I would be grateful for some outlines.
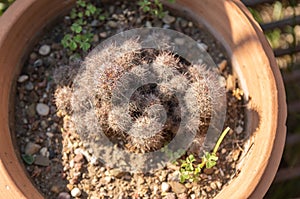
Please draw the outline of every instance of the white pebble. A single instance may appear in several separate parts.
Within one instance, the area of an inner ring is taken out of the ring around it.
[[[47,137],[51,138],[55,135],[52,133],[48,132],[46,133]],[[47,128],[47,130],[48,130],[48,129]],[[50,130],[50,129],[49,128],[49,130]]]
[[[208,46],[206,44],[202,43],[199,43],[197,44],[199,48],[205,51],[209,50],[208,49]]]
[[[110,183],[112,179],[110,176],[106,176],[104,179],[106,183]]]
[[[236,133],[239,134],[243,132],[243,128],[240,126],[239,125],[236,129]]]
[[[44,55],[44,56],[49,54],[51,50],[51,47],[48,45],[42,45],[39,49],[39,53],[40,55]]]
[[[45,147],[44,147],[40,149],[40,154],[45,157],[49,157],[50,154],[49,153],[47,148]]]
[[[29,76],[27,75],[22,75],[18,78],[18,82],[21,83],[22,83],[29,79]]]
[[[71,195],[74,197],[79,197],[81,194],[81,190],[78,188],[73,188],[71,191]]]
[[[174,17],[169,15],[165,15],[162,20],[164,20],[162,21],[166,24],[170,24],[172,23],[177,19]]]
[[[74,168],[74,164],[75,165],[73,158],[72,160],[70,160],[69,164],[70,168]]]
[[[162,182],[161,186],[162,192],[166,192],[170,189],[170,185],[166,182]]]
[[[43,103],[38,103],[36,107],[36,110],[39,115],[44,116],[48,115],[50,110],[49,106]]]

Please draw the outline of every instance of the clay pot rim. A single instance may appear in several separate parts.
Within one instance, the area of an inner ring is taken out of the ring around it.
[[[260,46],[266,53],[261,55],[269,64],[272,67],[270,71],[274,77],[269,81],[274,84],[277,91],[275,101],[271,102],[274,109],[274,114],[278,116],[276,120],[275,132],[270,139],[266,142],[274,151],[268,150],[265,154],[268,158],[264,163],[260,158],[259,162],[262,162],[262,170],[257,173],[253,172],[258,179],[253,180],[255,185],[241,189],[239,194],[228,191],[228,187],[224,188],[221,193],[225,192],[231,197],[237,196],[238,197],[243,196],[247,197],[251,195],[254,199],[256,195],[262,197],[266,191],[275,175],[282,154],[285,136],[285,128],[286,113],[285,94],[280,74],[271,51],[257,24],[249,14],[249,13],[239,1],[231,1],[225,0],[224,3],[229,7],[242,9],[234,12],[247,13],[242,19],[253,26],[253,29],[256,33],[256,42],[261,42]],[[0,175],[4,177],[0,181],[0,191],[6,198],[17,197],[42,198],[41,194],[35,188],[24,173],[23,168],[19,163],[13,148],[4,146],[12,146],[9,123],[9,103],[11,99],[7,94],[11,91],[12,83],[16,78],[11,74],[17,74],[21,63],[17,61],[13,65],[14,61],[8,60],[9,56],[0,59],[0,70],[7,70],[8,76],[0,75],[0,84],[4,86],[0,90],[0,109],[6,113],[0,115],[0,126],[3,127],[1,134],[2,142],[0,139]],[[47,0],[47,3],[53,2],[48,5],[47,9],[40,7],[44,4],[39,0],[29,0],[25,1],[16,1],[0,19],[1,26],[0,35],[0,53],[5,52],[4,48],[11,49],[6,39],[11,39],[10,31],[21,31],[17,26],[23,23],[27,19],[31,17],[36,17],[37,14],[29,11],[35,9],[40,16],[44,11],[45,15],[43,19],[48,16],[51,19],[65,7],[69,7],[75,0],[68,0],[64,1],[56,0]],[[22,41],[20,46],[32,43],[32,39],[36,36],[35,32],[30,32],[30,34],[24,35],[26,42]],[[15,57],[19,57],[22,62],[26,53],[23,49],[19,49],[15,52]],[[214,34],[216,37],[220,36],[213,27],[208,27],[210,24],[205,24]],[[36,25],[44,26],[46,24],[33,24],[32,30],[38,30],[42,29]],[[45,13],[52,5],[54,9],[49,13]],[[8,64],[11,68],[6,69],[4,64]],[[181,3],[188,2],[185,0],[177,0]],[[219,193],[217,197],[222,198]],[[53,4],[60,4],[58,7]],[[13,68],[17,64],[17,69]],[[29,35],[34,37],[27,38]],[[15,32],[12,34],[17,36]],[[266,167],[269,170],[265,171]],[[198,2],[192,2],[195,4]]]

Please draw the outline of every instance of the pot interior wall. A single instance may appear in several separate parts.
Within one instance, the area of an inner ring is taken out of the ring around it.
[[[262,197],[274,176],[283,150],[274,145],[274,141],[279,138],[282,144],[285,134],[285,105],[284,92],[279,72],[272,56],[268,57],[263,46],[267,43],[258,36],[256,30],[242,11],[238,9],[237,2],[222,0],[177,0],[178,4],[188,12],[193,12],[193,16],[202,24],[207,27],[214,36],[223,44],[240,79],[240,83],[249,100],[248,107],[248,116],[247,131],[255,142],[243,162],[243,167],[238,177],[231,182],[232,189],[228,186],[217,196],[221,198],[244,198],[250,196],[262,178],[266,168],[270,171],[266,185],[258,195]],[[16,155],[12,138],[13,132],[9,127],[9,117],[12,111],[9,109],[11,100],[10,95],[13,84],[23,64],[24,58],[36,38],[37,33],[41,32],[43,28],[59,14],[67,10],[75,2],[68,0],[29,0],[25,1],[17,1],[0,19],[1,28],[0,35],[0,88],[0,129],[0,193],[3,198],[42,198],[41,194],[34,187],[26,175]],[[274,147],[277,147],[276,159],[270,158],[271,153]],[[272,160],[273,167],[269,168],[269,160]]]
[[[249,150],[246,150],[247,156],[243,159],[241,172],[230,184],[230,186],[224,188],[216,198],[233,198],[262,197],[268,189],[275,175],[280,162],[284,144],[286,129],[285,125],[286,117],[286,110],[285,93],[281,76],[271,49],[268,44],[260,28],[247,11],[240,1],[222,1],[200,0],[202,1],[184,0],[176,1],[185,7],[187,13],[189,13],[202,24],[208,28],[215,38],[221,42],[230,58],[234,72],[238,75],[240,84],[243,89],[247,103],[247,119],[246,132],[250,135],[249,140]],[[237,193],[236,189],[240,190]],[[234,189],[229,187],[235,187]]]
[[[20,70],[24,63],[24,59],[30,50],[38,36],[47,25],[67,11],[68,11],[75,1],[73,0],[28,0],[24,1],[16,1],[4,14],[0,19],[1,28],[0,33],[0,86],[0,108],[1,112],[0,117],[0,177],[0,192],[1,198],[44,198],[33,185],[26,174],[22,165],[16,155],[13,138],[14,132],[13,133],[14,128],[8,124],[13,122],[9,118],[13,118],[13,111],[11,103],[13,102],[14,85]]]

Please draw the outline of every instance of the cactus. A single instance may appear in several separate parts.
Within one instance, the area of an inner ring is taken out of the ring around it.
[[[120,44],[110,44],[101,49],[97,49],[83,62],[71,88],[59,88],[55,94],[57,108],[70,114],[78,132],[83,138],[92,142],[99,129],[117,146],[134,153],[145,153],[157,150],[163,147],[173,139],[181,125],[183,133],[190,132],[197,137],[204,135],[215,105],[213,100],[221,95],[221,90],[218,80],[212,71],[204,65],[194,65],[185,61],[178,55],[166,50],[142,49],[138,39],[129,39]],[[137,89],[135,85],[141,85]]]

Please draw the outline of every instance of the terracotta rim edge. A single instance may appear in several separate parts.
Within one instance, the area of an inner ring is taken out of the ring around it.
[[[9,112],[9,100],[10,95],[7,95],[11,90],[12,81],[16,72],[21,66],[20,61],[28,49],[22,49],[30,43],[35,32],[41,30],[40,25],[44,26],[43,20],[46,16],[51,20],[55,15],[69,6],[75,1],[71,0],[25,0],[23,1],[16,1],[9,11],[0,18],[0,23],[3,28],[0,31],[0,51],[1,55],[0,64],[0,70],[9,73],[6,75],[0,72],[0,109],[5,113],[0,116],[0,126],[4,128],[0,133],[0,175],[4,177],[0,181],[0,193],[6,198],[19,197],[38,198],[42,197],[33,184],[31,184],[17,158],[13,147],[6,148],[11,142],[11,136],[8,124]],[[229,8],[237,9],[239,6],[243,11],[235,9],[231,15],[239,15],[241,20],[246,24],[253,37],[250,44],[258,49],[262,49],[265,53],[260,55],[262,60],[260,60],[263,65],[272,67],[265,71],[269,78],[268,83],[276,86],[266,85],[277,90],[277,92],[271,93],[268,99],[275,98],[267,107],[269,111],[273,110],[273,114],[278,117],[275,121],[271,121],[272,127],[265,126],[269,132],[267,132],[270,139],[264,142],[270,147],[261,146],[264,151],[263,157],[258,157],[256,162],[261,166],[261,171],[250,167],[254,165],[249,163],[249,159],[256,159],[253,155],[253,150],[246,161],[247,165],[250,182],[246,182],[244,187],[237,192],[233,187],[233,191],[228,191],[229,187],[225,187],[217,197],[221,198],[244,198],[249,196],[258,197],[262,197],[272,181],[277,169],[282,152],[285,135],[285,125],[286,113],[285,94],[281,77],[273,56],[268,45],[265,41],[260,30],[252,19],[247,14],[242,16],[245,11],[243,6],[238,3],[227,0],[203,0],[199,1],[195,0],[178,0],[178,2],[191,10],[195,10],[198,5],[198,14],[193,16],[199,15],[209,17],[203,9],[201,3],[213,5],[218,10]],[[224,35],[217,31],[221,29],[223,24],[219,24],[217,28],[207,22],[203,23],[220,41],[231,55],[234,51],[233,44],[225,43],[230,40],[230,36],[228,32],[223,31]],[[12,40],[18,34],[9,35],[10,30],[27,31],[24,35],[25,41],[17,37],[13,47],[9,46],[7,40]],[[31,17],[35,17],[38,23],[30,27],[24,26],[24,29],[16,29],[15,25],[19,25],[26,22]],[[244,170],[236,179],[232,181],[231,186],[241,185],[240,175],[246,177]],[[17,49],[14,53],[14,59],[9,59],[11,56],[9,50],[14,48]],[[260,134],[255,133],[254,138],[259,137],[266,138]],[[37,9],[35,13],[31,13],[29,9]],[[255,150],[258,150],[260,146],[255,146]],[[42,7],[47,3],[47,9]],[[220,4],[225,4],[223,9]],[[265,123],[268,118],[263,118]],[[44,18],[40,19],[40,18],[43,14]],[[264,160],[265,156],[269,159]]]
[[[254,199],[259,197],[262,193],[265,194],[273,181],[275,176],[281,160],[281,156],[278,156],[278,154],[283,154],[285,144],[286,134],[281,133],[286,131],[287,108],[286,99],[284,85],[281,73],[275,59],[273,51],[265,37],[258,23],[254,19],[251,14],[245,6],[239,1],[235,0],[236,5],[243,11],[250,21],[255,29],[261,41],[268,58],[269,58],[270,64],[276,81],[278,92],[278,115],[281,117],[278,117],[278,127],[276,133],[276,139],[274,142],[274,147],[272,151],[271,157],[267,166],[266,170],[263,175],[258,185],[250,197]]]
[[[243,28],[252,33],[250,40],[252,39],[253,46],[261,52],[256,60],[270,69],[265,71],[268,84],[272,85],[271,89],[266,93],[271,94],[265,98],[271,102],[267,106],[269,113],[263,113],[268,118],[261,118],[264,125],[264,128],[268,130],[268,137],[262,135],[262,133],[254,132],[253,136],[256,142],[261,138],[265,139],[264,145],[259,148],[256,146],[252,147],[248,160],[244,161],[245,166],[237,178],[230,183],[230,187],[233,186],[239,187],[239,191],[235,192],[226,187],[217,196],[217,198],[244,198],[249,197],[259,183],[258,191],[256,196],[263,197],[272,181],[273,177],[266,178],[264,173],[268,168],[267,172],[269,176],[274,176],[277,170],[282,153],[282,149],[284,145],[285,133],[286,108],[285,99],[285,94],[281,80],[279,70],[273,71],[276,66],[275,60],[273,55],[269,53],[270,49],[268,44],[264,42],[261,43],[261,35],[257,34],[256,25],[252,23],[244,13],[240,9],[236,10],[237,6],[233,2],[228,0],[222,1],[209,1],[203,0],[200,2],[181,0],[180,3],[186,8],[186,12],[190,13],[197,10],[196,6],[200,7],[197,14],[193,13],[194,16],[200,16],[200,22],[206,26],[210,31],[223,45],[229,54],[234,59],[239,58],[236,54],[234,42],[236,38],[230,38],[232,32],[222,29],[227,27],[222,27],[222,21],[225,18],[219,19],[214,18],[210,15],[215,15],[221,10],[223,5],[227,9],[231,8],[229,15],[233,15],[239,13],[239,21],[243,20],[244,25]],[[203,8],[201,4],[207,5],[209,4],[216,9],[213,13],[210,13]],[[233,63],[234,67],[242,68],[246,66],[240,65],[239,60],[235,63]],[[254,157],[253,151],[259,152],[260,148],[263,155]],[[268,180],[268,184],[263,186],[258,182],[261,180]],[[266,126],[266,120],[271,123]],[[276,121],[269,120],[273,117]],[[255,160],[255,164],[249,160]],[[281,144],[279,147],[274,144]],[[277,160],[275,166],[274,163],[275,159]],[[260,169],[256,169],[258,164]],[[242,180],[248,178],[248,181]],[[225,35],[221,34],[222,30]],[[230,39],[232,43],[229,45]],[[172,7],[169,3],[168,5]],[[236,31],[235,29],[231,31]]]

